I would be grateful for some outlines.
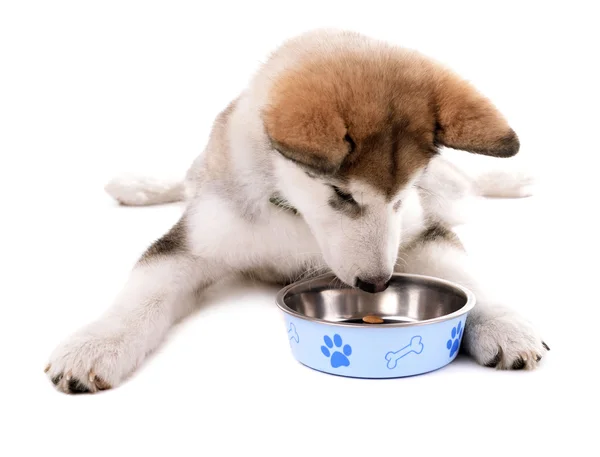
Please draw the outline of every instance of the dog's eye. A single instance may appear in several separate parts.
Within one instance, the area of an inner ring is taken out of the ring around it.
[[[331,186],[338,198],[347,203],[353,204],[356,205],[358,204],[354,199],[351,194],[345,192],[335,186]]]
[[[402,200],[398,200],[393,206],[393,210],[396,211],[398,211],[400,208],[402,204]]]

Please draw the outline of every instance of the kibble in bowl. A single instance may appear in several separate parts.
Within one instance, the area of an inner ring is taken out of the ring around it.
[[[377,324],[384,323],[384,319],[381,318],[381,317],[373,315],[367,315],[362,318],[363,322],[370,324]]]

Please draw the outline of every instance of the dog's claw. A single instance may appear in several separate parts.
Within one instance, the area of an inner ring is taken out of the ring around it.
[[[93,369],[89,374],[89,380],[91,384],[95,386],[98,390],[106,390],[111,389],[112,386],[105,381],[94,373]]]

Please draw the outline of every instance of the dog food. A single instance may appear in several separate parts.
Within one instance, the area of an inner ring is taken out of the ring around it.
[[[384,322],[385,321],[381,318],[377,316],[371,315],[366,315],[368,316],[364,316],[362,319],[365,323],[374,324],[379,324]]]

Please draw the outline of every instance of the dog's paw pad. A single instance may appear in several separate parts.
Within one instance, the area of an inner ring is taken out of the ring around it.
[[[89,393],[91,392],[87,385],[82,382],[77,378],[72,377],[68,377],[67,386],[68,393],[76,394]]]
[[[521,357],[517,357],[513,362],[511,366],[511,369],[516,370],[520,370],[525,368],[526,367],[526,363],[524,359]],[[541,361],[541,356],[540,359]]]

